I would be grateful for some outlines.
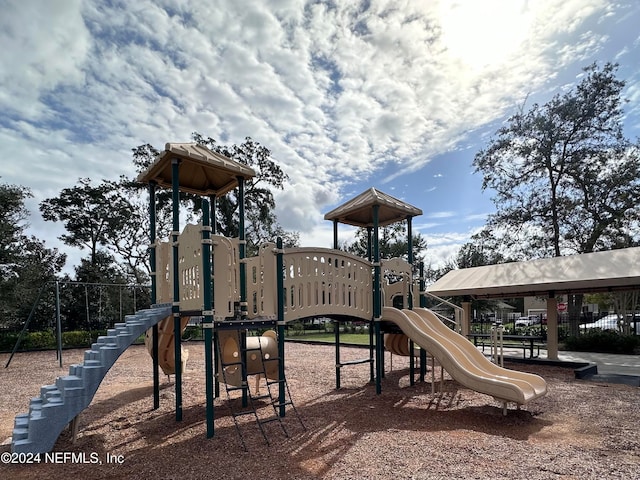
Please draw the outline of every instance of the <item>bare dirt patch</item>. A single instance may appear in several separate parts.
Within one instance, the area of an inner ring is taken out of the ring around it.
[[[134,346],[127,350],[108,373],[89,408],[82,414],[78,439],[74,445],[67,430],[58,439],[54,451],[85,453],[88,460],[96,458],[103,464],[45,463],[34,465],[0,465],[0,478],[22,479],[51,477],[184,479],[189,478],[297,478],[352,479],[369,478],[418,479],[444,478],[541,479],[557,478],[566,479],[640,478],[640,388],[575,380],[570,369],[512,363],[508,367],[539,374],[548,381],[549,395],[503,417],[501,405],[490,397],[463,388],[445,375],[443,390],[432,397],[429,371],[425,382],[409,386],[408,358],[393,357],[394,370],[386,372],[381,395],[375,395],[375,386],[370,384],[368,364],[343,368],[342,390],[335,390],[334,347],[287,344],[287,376],[294,402],[306,426],[306,431],[289,411],[283,421],[290,438],[286,438],[277,421],[264,425],[271,444],[267,445],[252,417],[242,417],[240,426],[249,452],[244,451],[229,411],[225,390],[215,402],[215,438],[206,439],[205,408],[204,350],[202,343],[188,344],[190,352],[183,388],[183,420],[176,423],[174,411],[174,384],[164,376],[161,380],[161,408],[152,410],[152,365],[143,346]],[[14,415],[26,411],[30,397],[38,395],[40,386],[52,383],[57,375],[66,375],[69,364],[82,361],[82,350],[64,351],[64,369],[59,369],[54,352],[17,354],[9,368],[0,370],[0,441],[11,436]],[[362,358],[364,350],[345,348],[341,350],[343,360]],[[107,454],[123,459],[124,463],[106,463]],[[9,355],[0,355],[3,367]],[[5,444],[0,449],[4,453],[11,448]]]

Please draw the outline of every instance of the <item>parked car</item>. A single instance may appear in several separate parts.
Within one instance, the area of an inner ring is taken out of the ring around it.
[[[531,316],[523,316],[516,319],[515,323],[515,327],[525,327],[540,323],[540,319],[537,316],[533,315],[529,315]]]
[[[594,322],[581,325],[581,328],[588,330],[592,329],[597,328],[604,330],[619,330],[619,326],[618,324],[619,320],[617,314],[612,314],[604,317]]]

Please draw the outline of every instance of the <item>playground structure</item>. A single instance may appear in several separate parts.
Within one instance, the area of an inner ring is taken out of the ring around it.
[[[53,385],[43,386],[40,397],[31,400],[29,412],[17,416],[11,444],[14,452],[45,452],[51,450],[61,430],[71,422],[74,427],[81,411],[88,406],[101,381],[115,360],[141,333],[147,331],[146,342],[154,363],[154,408],[159,408],[159,371],[175,375],[175,421],[182,421],[182,373],[188,356],[179,339],[190,317],[202,317],[205,340],[205,364],[207,437],[214,437],[214,400],[220,393],[220,384],[229,392],[242,391],[242,406],[252,411],[262,432],[262,427],[253,407],[254,395],[249,389],[248,376],[265,377],[269,400],[279,423],[289,406],[297,416],[285,377],[284,332],[287,321],[324,316],[340,321],[354,319],[369,322],[370,341],[369,356],[358,361],[340,362],[339,328],[335,328],[336,340],[336,388],[340,388],[341,369],[350,365],[367,363],[378,394],[382,393],[384,334],[394,335],[387,343],[395,354],[409,354],[419,347],[421,374],[423,378],[428,351],[460,384],[500,400],[506,412],[507,402],[523,405],[546,393],[546,383],[538,376],[511,371],[490,363],[467,339],[445,326],[431,311],[414,307],[414,298],[424,302],[424,281],[414,284],[411,220],[422,211],[372,188],[324,216],[334,224],[334,248],[283,248],[281,240],[261,246],[257,255],[247,259],[244,226],[244,182],[255,174],[251,169],[196,144],[167,144],[165,150],[138,180],[149,184],[151,223],[152,308],[128,317],[88,350],[83,364],[71,366],[68,376],[59,377]],[[408,260],[380,260],[378,243],[378,227],[406,220],[408,227]],[[215,233],[215,199],[236,188],[239,208],[239,238],[230,239]],[[366,227],[369,233],[369,259],[365,259],[337,250],[337,223]],[[170,241],[160,242],[156,239],[155,194],[157,186],[173,189],[173,228]],[[179,231],[179,191],[202,194],[202,222]],[[414,355],[410,355],[411,381],[413,385]],[[251,336],[248,332],[268,329],[263,335]],[[247,412],[232,412],[233,418]]]

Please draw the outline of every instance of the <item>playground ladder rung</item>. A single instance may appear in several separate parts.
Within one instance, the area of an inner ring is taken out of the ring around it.
[[[252,396],[253,401],[254,400],[259,400],[269,398],[269,399],[271,398],[270,394],[262,394],[264,395]]]
[[[262,424],[270,423],[276,421],[280,421],[280,418],[276,416],[277,417],[271,417],[263,419],[261,419],[258,421]]]
[[[281,403],[276,400],[277,401],[272,402],[272,405],[277,408],[291,405],[292,407],[293,403],[294,402],[290,401],[286,401]]]
[[[268,386],[276,384],[282,384],[286,382],[286,380],[282,379],[278,380],[269,380],[266,382]]]
[[[227,389],[228,392],[235,391],[243,390],[244,389],[248,389],[249,387],[245,385],[246,386],[228,386]]]
[[[369,363],[373,362],[373,359],[369,358],[365,359],[355,360],[344,362],[342,362],[338,364],[340,367],[345,366]]]
[[[248,415],[255,415],[255,411],[251,410],[246,410],[242,411],[239,411],[233,412],[233,416],[236,417],[238,417]]]

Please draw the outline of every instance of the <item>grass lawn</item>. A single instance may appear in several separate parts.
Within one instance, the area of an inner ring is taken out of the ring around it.
[[[315,332],[306,333],[302,335],[291,335],[287,336],[287,340],[292,341],[309,341],[307,340],[331,343],[335,343],[335,334],[331,332],[327,333],[313,331]],[[340,343],[354,344],[365,345],[369,345],[369,333],[360,333],[340,333]]]

